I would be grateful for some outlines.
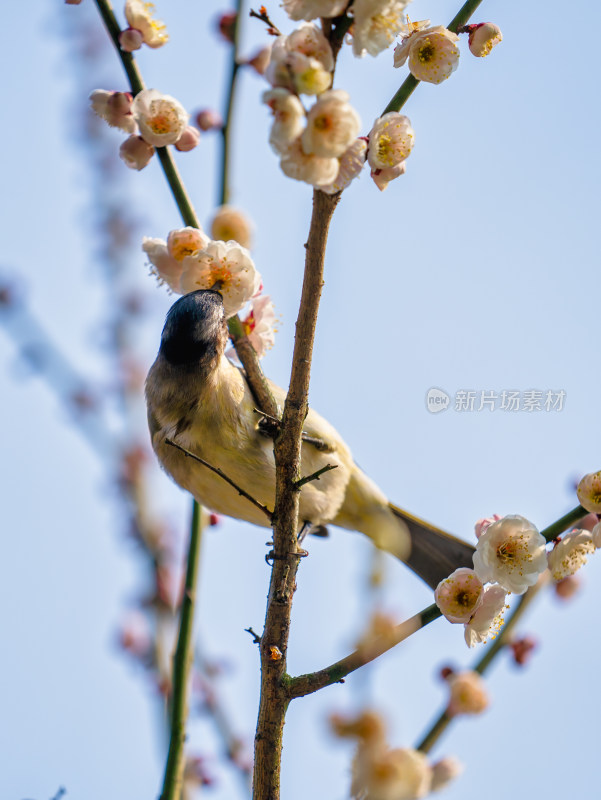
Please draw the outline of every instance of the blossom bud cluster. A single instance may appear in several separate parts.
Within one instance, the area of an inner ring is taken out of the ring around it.
[[[328,40],[314,24],[305,23],[287,36],[279,36],[272,47],[271,60],[264,74],[273,87],[264,93],[263,100],[270,108],[274,118],[269,137],[270,144],[279,156],[282,170],[288,177],[308,183],[329,193],[341,191],[363,167],[365,147],[356,143],[360,128],[360,117],[350,104],[348,94],[340,90],[330,90],[334,58]],[[298,95],[313,95],[318,98],[307,114]]]
[[[357,751],[353,761],[352,770],[351,798],[367,798],[371,800],[412,800],[423,797],[444,787],[462,772],[462,765],[455,758],[445,758],[431,765],[425,754],[412,748],[391,748],[387,741],[384,721],[375,711],[367,710],[352,718],[335,715],[331,718],[331,726],[335,735],[344,739],[351,739],[357,741]]]
[[[122,144],[119,152],[120,156],[127,166],[133,169],[140,170],[148,164],[156,148],[172,144],[180,151],[192,150],[199,143],[200,133],[196,128],[188,125],[189,116],[185,109],[175,98],[165,95],[154,89],[142,90],[133,99],[131,94],[98,89],[91,93],[90,100],[92,109],[110,125],[129,133],[130,137]]]
[[[188,227],[171,231],[166,240],[144,237],[142,248],[149,260],[152,272],[175,293],[184,294],[200,289],[215,289],[222,295],[226,317],[234,316],[250,301],[250,313],[241,321],[244,331],[260,358],[273,344],[275,316],[270,298],[262,293],[262,281],[248,249],[233,238],[238,233],[241,239],[250,235],[250,224],[241,213],[229,207],[223,207],[217,211],[212,226],[213,240],[198,228]],[[218,239],[216,235],[227,231],[230,238],[226,241]]]
[[[376,121],[368,138],[358,138],[361,123],[358,114],[350,104],[348,93],[330,89],[334,61],[330,44],[314,24],[305,23],[290,35],[278,37],[272,49],[271,61],[265,73],[273,88],[264,93],[263,100],[270,108],[274,117],[269,137],[272,148],[278,153],[282,170],[288,177],[305,182],[330,194],[343,191],[360,172],[367,158],[372,170],[372,177],[381,190],[405,171],[405,160],[413,147],[414,135],[408,118],[393,111]],[[301,94],[318,96],[315,103],[307,113],[300,98]]]

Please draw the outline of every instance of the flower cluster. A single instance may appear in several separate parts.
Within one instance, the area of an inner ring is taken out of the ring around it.
[[[381,190],[405,171],[405,161],[413,147],[414,133],[408,118],[396,112],[391,112],[376,120],[368,137],[357,139],[360,129],[360,117],[350,104],[348,94],[343,91],[330,89],[334,60],[329,42],[314,24],[306,23],[289,35],[278,37],[272,49],[271,61],[264,75],[274,87],[264,93],[263,101],[271,110],[274,117],[268,141],[279,156],[281,169],[288,177],[305,182],[330,194],[342,191],[358,176],[367,160],[370,164],[372,177]],[[317,96],[316,102],[307,113],[300,99],[301,94]],[[366,4],[355,3],[353,7],[356,18]]]
[[[569,580],[587,561],[587,557],[601,547],[601,525],[593,511],[592,521],[587,517],[580,523],[593,529],[574,529],[555,541],[553,549],[547,554],[546,547],[547,541],[528,520],[518,515],[510,515],[502,518],[497,515],[477,521],[475,529],[478,540],[473,559],[474,569],[461,568],[439,583],[435,591],[435,602],[442,613],[451,623],[464,623],[466,644],[471,647],[496,635],[502,623],[508,593],[522,594],[538,582],[540,576],[548,569],[559,590],[558,596],[567,597],[577,589],[577,584]],[[588,510],[596,508],[599,500],[597,495],[601,487],[601,473],[593,473],[584,477],[578,488],[580,502]]]
[[[151,265],[152,272],[175,293],[184,294],[199,289],[216,289],[221,293],[227,318],[237,314],[250,300],[251,306],[249,313],[242,323],[245,332],[260,357],[273,345],[273,340],[275,316],[270,298],[261,294],[262,286],[261,277],[255,266],[249,251],[236,240],[223,241],[211,238],[198,228],[188,227],[171,231],[166,240],[144,237],[142,247]]]
[[[503,614],[506,608],[506,599],[507,593],[502,586],[495,584],[486,587],[474,570],[467,568],[460,568],[447,578],[440,582],[435,592],[435,601],[442,613],[450,622],[464,624],[466,642],[469,647],[485,642],[490,637],[494,638],[503,623]]]
[[[429,764],[426,754],[411,748],[390,748],[387,741],[384,721],[376,712],[367,710],[352,719],[336,715],[331,718],[331,726],[335,735],[345,739],[350,738],[357,742],[357,751],[353,761],[352,770],[351,798],[373,800],[415,800],[443,788],[461,772],[461,765],[455,759],[446,758],[434,764]]]
[[[360,126],[359,116],[350,104],[348,94],[340,90],[330,90],[334,60],[329,42],[317,27],[310,23],[305,23],[287,36],[279,36],[272,47],[271,60],[264,74],[273,88],[264,93],[263,101],[271,110],[274,118],[269,137],[270,145],[280,157],[281,168],[287,176],[332,193],[346,187],[363,166],[365,147],[356,144]],[[316,101],[307,113],[298,95],[316,95]]]
[[[140,91],[133,99],[131,94],[104,90],[96,90],[89,96],[92,109],[110,125],[121,129],[131,135],[121,145],[119,153],[125,164],[132,169],[140,170],[148,164],[156,148],[172,144],[180,151],[192,150],[198,143],[200,136],[198,129],[188,125],[189,115],[181,104],[174,98],[163,94],[154,88]]]

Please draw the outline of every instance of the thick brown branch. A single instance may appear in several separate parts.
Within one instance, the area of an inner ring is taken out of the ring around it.
[[[303,424],[307,413],[310,370],[317,315],[323,282],[324,259],[329,225],[340,195],[330,196],[316,190],[313,196],[313,211],[307,244],[304,280],[297,324],[290,385],[284,408],[280,432],[275,441],[276,475],[276,503],[274,511],[274,556],[264,631],[261,640],[261,695],[255,742],[254,800],[279,800],[282,737],[285,715],[289,700],[287,686],[286,659],[292,602],[299,559],[297,549],[299,490],[296,484],[300,477],[300,457]]]

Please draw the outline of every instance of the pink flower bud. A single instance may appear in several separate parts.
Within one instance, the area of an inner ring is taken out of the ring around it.
[[[492,23],[481,23],[465,27],[469,30],[469,48],[473,55],[480,57],[484,57],[488,55],[493,48],[502,41],[502,34],[498,26]]]
[[[149,162],[154,152],[154,147],[146,142],[141,136],[132,135],[121,144],[119,152],[121,158],[128,167],[139,171],[145,167]]]
[[[446,713],[450,716],[462,714],[480,714],[490,705],[484,682],[480,675],[472,670],[460,673],[456,673],[448,679],[450,690],[450,698]]]
[[[258,74],[263,76],[271,59],[271,46],[266,46],[257,51],[252,57],[248,59],[247,64],[256,71],[257,75]]]
[[[77,5],[81,3],[83,1],[81,0],[65,0],[65,3],[68,4],[73,5]]]
[[[463,772],[463,765],[456,759],[452,757],[446,757],[432,765],[432,776],[430,792],[438,792]]]
[[[196,114],[196,122],[199,128],[203,131],[214,130],[220,130],[223,126],[223,122],[222,118],[218,112],[212,109],[203,109]]]
[[[119,35],[119,42],[121,50],[125,52],[132,52],[141,48],[144,41],[143,34],[138,30],[133,28],[129,28],[122,31]]]
[[[569,575],[554,584],[556,596],[562,600],[566,600],[570,599],[579,591],[581,584],[580,578],[575,575]]]
[[[123,116],[131,114],[131,108],[133,99],[131,93],[121,92],[115,92],[107,99],[107,112],[115,116]]]
[[[184,131],[179,139],[174,145],[176,150],[183,152],[189,151],[195,148],[198,144],[200,140],[200,132],[196,127],[188,126]]]
[[[229,12],[221,15],[218,20],[218,28],[219,32],[226,41],[230,43],[234,42],[235,31],[237,22],[237,14],[234,12]]]
[[[514,640],[510,645],[515,663],[520,666],[524,666],[527,662],[538,645],[535,639],[527,636]]]
[[[492,517],[480,519],[476,522],[475,527],[475,534],[477,539],[479,539],[489,526],[495,522],[499,521],[501,517],[495,513]]]
[[[213,513],[211,513],[209,517],[209,524],[211,527],[219,525],[221,521],[221,519],[220,515]]]

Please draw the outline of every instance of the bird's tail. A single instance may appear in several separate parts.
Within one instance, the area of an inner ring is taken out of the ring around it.
[[[435,589],[439,582],[461,567],[473,567],[472,557],[474,552],[474,547],[454,536],[432,525],[389,503],[390,508],[394,515],[404,522],[409,532],[411,545],[409,554],[402,559],[409,568],[425,581],[431,588]]]

